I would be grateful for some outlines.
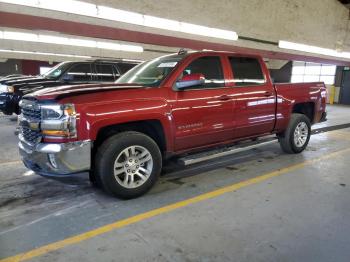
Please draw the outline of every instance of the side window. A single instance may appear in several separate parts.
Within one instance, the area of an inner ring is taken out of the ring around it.
[[[96,64],[96,69],[98,80],[101,81],[111,82],[115,81],[113,65],[111,64]]]
[[[137,65],[138,64],[126,63],[118,63],[118,66],[120,70],[121,74],[124,74],[125,73]]]
[[[67,81],[77,81],[86,82],[91,81],[92,77],[91,68],[91,64],[85,63],[83,64],[78,64],[73,66],[63,75],[63,79]]]
[[[202,87],[223,87],[225,84],[222,67],[220,57],[216,56],[207,56],[205,57],[201,57],[195,60],[189,64],[183,72],[183,75],[187,75],[197,73],[203,74],[205,78],[205,83]]]
[[[229,57],[230,63],[233,71],[233,75],[234,81],[236,86],[261,85],[265,82],[264,76],[261,69],[261,66],[258,60],[254,58],[244,57]]]

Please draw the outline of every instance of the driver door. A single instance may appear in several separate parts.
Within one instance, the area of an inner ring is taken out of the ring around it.
[[[175,124],[175,150],[180,151],[222,142],[232,139],[233,133],[233,103],[231,89],[225,86],[225,80],[224,71],[222,65],[223,58],[220,56],[202,56],[194,60],[188,64],[180,77],[184,75],[201,74],[205,76],[205,83],[195,86],[188,87],[177,91],[176,98],[172,111]]]

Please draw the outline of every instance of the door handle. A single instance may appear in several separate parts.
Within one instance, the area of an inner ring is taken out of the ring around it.
[[[218,99],[221,101],[226,101],[231,99],[231,97],[227,95],[221,95],[223,96],[219,96]]]
[[[268,91],[267,90],[264,94],[265,97],[268,97],[272,95],[272,92]]]

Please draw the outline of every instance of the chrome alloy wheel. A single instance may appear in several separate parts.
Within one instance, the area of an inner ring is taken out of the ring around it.
[[[296,127],[294,131],[294,142],[297,147],[303,147],[305,144],[308,138],[309,130],[307,124],[304,122],[300,122]]]
[[[126,148],[119,154],[115,161],[114,166],[114,176],[117,182],[122,186],[129,189],[136,188],[140,186],[146,182],[150,176],[153,169],[153,159],[151,153],[145,148],[141,146],[135,145]]]

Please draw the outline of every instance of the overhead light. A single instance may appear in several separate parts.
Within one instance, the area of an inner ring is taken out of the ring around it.
[[[50,56],[65,57],[76,58],[89,59],[93,58],[91,56],[75,55],[69,54],[51,53],[44,52],[26,51],[17,50],[5,49],[0,49],[0,52],[5,53],[11,53],[28,54],[41,55]]]
[[[122,44],[120,45],[120,49],[121,51],[134,52],[143,52],[143,48],[139,46],[126,45]]]
[[[143,25],[143,16],[140,14],[134,12],[126,11],[109,7],[103,6],[97,6],[98,13],[95,15],[99,18],[116,21],[133,24],[139,25]]]
[[[39,34],[38,37],[38,42],[47,43],[52,43],[64,45],[69,45],[69,39],[64,37],[60,37],[51,35],[45,35]]]
[[[144,26],[152,27],[162,29],[174,31],[181,31],[180,26],[180,22],[173,20],[156,17],[152,16],[144,15]]]
[[[13,4],[17,4],[20,5],[36,7],[38,4],[38,0],[2,0],[1,2]]]
[[[37,35],[33,33],[16,32],[8,31],[3,31],[2,38],[5,39],[17,40],[24,41],[32,41],[36,39],[37,39]]]
[[[331,49],[314,46],[303,44],[286,41],[280,40],[279,43],[279,47],[281,48],[299,51],[317,54],[328,56],[343,58],[347,58],[350,59],[350,52],[339,52],[335,50]]]
[[[196,35],[229,40],[238,40],[238,36],[236,32],[232,31],[208,27],[164,18],[152,16],[114,8],[106,6],[93,4],[82,1],[70,0],[62,0],[58,1],[48,0],[0,0],[0,2],[27,6],[46,9],[47,10],[58,11],[62,12],[87,16],[120,22],[137,25],[153,28],[162,29]]]
[[[143,48],[142,46],[122,44],[110,42],[93,40],[81,38],[60,36],[52,35],[41,34],[22,32],[4,31],[0,31],[0,39],[14,40],[25,41],[46,43],[51,44],[55,44],[75,46],[94,48],[113,50],[117,51],[136,52],[143,52]]]
[[[44,9],[49,9],[51,10],[64,12],[71,13],[88,16],[96,16],[97,8],[98,7],[94,4],[88,3],[83,1],[67,0],[54,1],[50,0],[39,0],[41,1],[37,1],[37,6]]]
[[[184,22],[180,23],[180,31],[186,33],[192,34],[196,34],[206,36],[231,40],[237,40],[238,36],[236,32],[225,30],[207,27],[193,24],[189,23],[182,23]]]
[[[97,47],[103,49],[111,49],[111,50],[115,49],[116,50],[120,50],[121,46],[121,45],[116,43],[112,43],[102,42],[98,41],[97,43]]]
[[[96,48],[97,46],[97,42],[93,40],[89,40],[76,38],[71,38],[68,45],[78,46],[85,47]]]

